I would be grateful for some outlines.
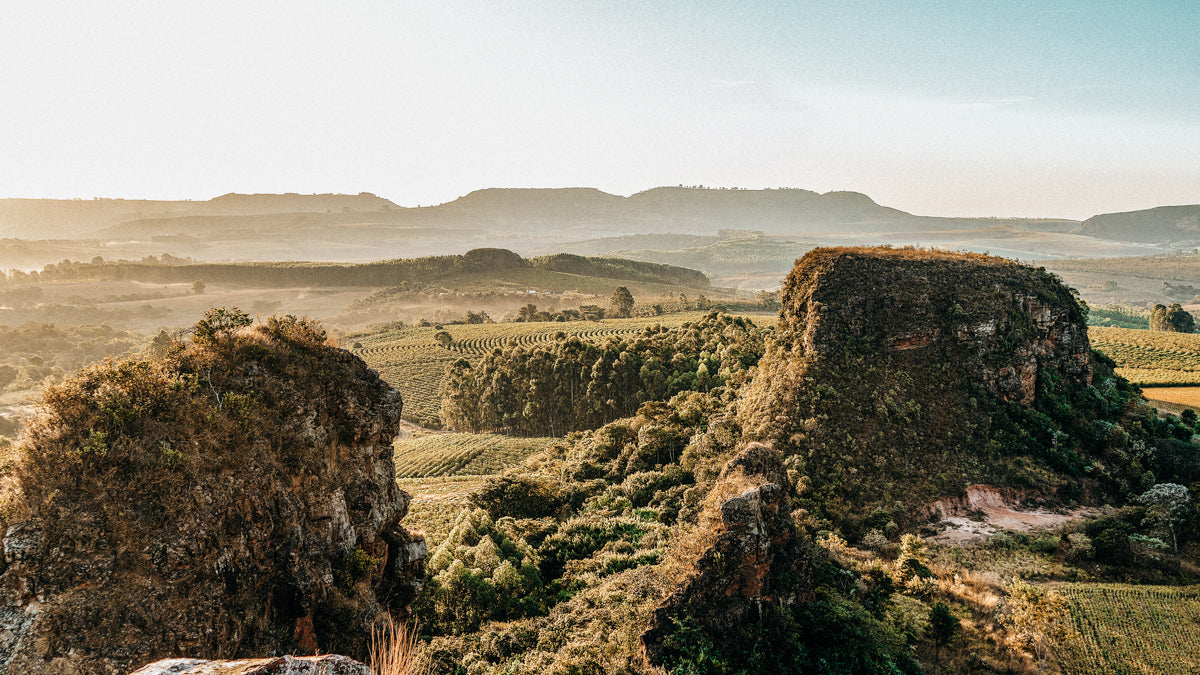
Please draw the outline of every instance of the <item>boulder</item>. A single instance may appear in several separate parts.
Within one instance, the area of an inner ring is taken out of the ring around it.
[[[163,660],[144,666],[129,675],[373,675],[371,669],[362,663],[341,655],[324,655],[311,657],[298,657],[286,656],[270,658],[229,661],[215,661],[183,658]]]

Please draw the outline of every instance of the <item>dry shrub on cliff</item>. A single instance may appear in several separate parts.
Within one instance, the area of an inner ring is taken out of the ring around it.
[[[721,505],[730,498],[754,489],[762,482],[746,475],[743,469],[739,468],[712,485],[704,497],[697,521],[689,526],[682,524],[678,527],[661,570],[662,574],[674,584],[682,585],[696,573],[696,564],[704,552],[711,548],[725,530],[725,526],[721,516]]]
[[[374,675],[425,675],[428,671],[428,665],[422,654],[416,626],[410,627],[404,623],[393,620],[390,615],[385,614],[372,625],[368,653],[368,663]]]

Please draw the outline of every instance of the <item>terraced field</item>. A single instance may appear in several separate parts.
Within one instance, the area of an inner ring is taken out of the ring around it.
[[[487,477],[519,463],[531,454],[544,448],[557,439],[549,438],[512,438],[489,434],[432,433],[424,436],[399,439],[394,442],[398,484],[413,497],[404,526],[424,531],[431,550],[441,542],[464,511],[472,508],[469,499],[470,493],[479,488]]]
[[[1200,672],[1200,587],[1154,587],[1088,583],[1055,587],[1069,599],[1072,624],[1075,631],[1064,643],[1057,656],[1065,675],[1120,674],[1191,674]]]
[[[1103,353],[1116,362],[1118,373],[1132,382],[1142,386],[1200,385],[1200,334],[1186,334],[1122,328],[1096,327],[1089,327],[1089,335],[1093,348]]]
[[[437,395],[447,367],[462,357],[476,364],[486,355],[511,343],[528,346],[552,342],[559,332],[599,343],[611,337],[631,336],[656,323],[671,328],[702,318],[704,312],[691,312],[651,318],[609,319],[599,322],[544,322],[454,325],[443,328],[452,336],[452,342],[444,348],[433,337],[440,331],[433,327],[411,327],[359,338],[362,347],[353,351],[388,382],[400,391],[404,400],[404,417],[409,420],[424,421],[437,417],[440,403]]]
[[[433,551],[445,538],[458,520],[464,510],[471,509],[469,494],[483,485],[484,477],[475,476],[442,477],[398,480],[399,487],[413,497],[403,523],[406,528],[424,531],[429,550]]]
[[[453,433],[449,434],[433,434],[417,438],[397,439],[394,443],[397,478],[428,478],[452,476],[481,476],[493,474],[518,463],[532,453],[542,449],[557,439],[550,438],[519,438],[488,434]]]

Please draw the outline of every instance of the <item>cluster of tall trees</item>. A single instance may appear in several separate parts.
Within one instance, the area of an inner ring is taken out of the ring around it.
[[[1173,303],[1168,306],[1157,304],[1153,307],[1150,317],[1150,326],[1151,330],[1171,332],[1192,333],[1196,332],[1195,320],[1191,313],[1183,309],[1179,303]]]
[[[697,322],[669,330],[660,326],[648,328],[635,338],[612,339],[600,345],[560,333],[554,344],[529,347],[511,346],[493,353],[476,367],[462,359],[452,366],[442,389],[442,418],[446,424],[461,431],[493,431],[522,436],[559,436],[570,431],[595,428],[614,420],[633,415],[644,401],[665,400],[682,391],[710,391],[735,378],[743,378],[764,352],[763,331],[744,318],[735,318],[713,312]]]

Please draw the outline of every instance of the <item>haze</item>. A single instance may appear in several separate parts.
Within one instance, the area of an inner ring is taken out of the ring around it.
[[[478,188],[588,186],[625,195],[661,184],[864,191],[881,204],[928,215],[1086,218],[1092,214],[1200,202],[1200,6],[1193,2],[1118,2],[923,3],[916,10],[885,2],[789,3],[510,3],[412,2],[275,3],[251,8],[240,2],[7,3],[0,18],[0,149],[0,197],[207,198],[229,192],[375,192],[407,207],[445,202]]]

